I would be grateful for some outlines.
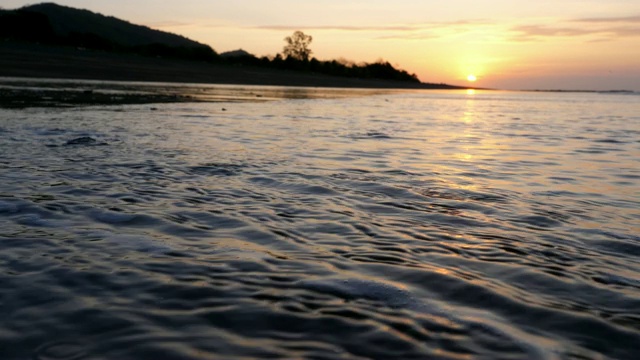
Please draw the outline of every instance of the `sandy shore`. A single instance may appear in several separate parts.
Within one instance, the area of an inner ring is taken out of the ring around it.
[[[184,61],[124,54],[118,54],[76,49],[4,42],[0,44],[0,77],[15,77],[133,81],[170,82],[218,84],[269,85],[324,87],[368,88],[437,89],[456,88],[450,86],[347,78],[263,68],[211,64],[202,62]]]

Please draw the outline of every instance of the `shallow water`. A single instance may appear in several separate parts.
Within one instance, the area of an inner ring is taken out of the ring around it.
[[[635,359],[640,345],[640,97],[620,94],[393,92],[364,97],[360,91],[334,98],[307,88],[299,97],[272,101],[0,110],[0,359],[211,359],[212,358],[312,358],[313,359]],[[283,87],[283,93],[302,93]]]

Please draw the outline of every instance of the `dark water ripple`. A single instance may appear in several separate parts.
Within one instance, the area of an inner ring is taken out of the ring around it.
[[[225,104],[224,114],[218,104],[161,104],[152,113],[145,107],[21,110],[0,112],[0,319],[0,359],[207,359],[212,358],[433,359],[565,359],[636,358],[640,341],[640,195],[638,188],[640,149],[637,139],[638,104],[623,96],[520,94],[407,93],[380,97]]]

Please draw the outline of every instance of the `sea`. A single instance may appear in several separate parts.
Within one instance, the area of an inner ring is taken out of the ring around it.
[[[640,359],[640,94],[632,93],[515,92],[470,90],[369,90],[179,84],[179,88],[203,101],[157,104],[32,107],[0,110],[0,359],[74,360],[92,359]],[[147,91],[161,85],[130,83],[127,88]],[[99,91],[106,83],[87,82],[81,85]]]

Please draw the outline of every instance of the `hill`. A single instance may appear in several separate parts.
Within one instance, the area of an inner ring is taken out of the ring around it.
[[[6,39],[56,45],[62,45],[109,51],[131,52],[157,56],[163,56],[211,60],[216,57],[215,52],[207,45],[194,41],[182,36],[149,28],[145,26],[133,24],[123,20],[82,9],[77,9],[52,3],[44,3],[28,6],[15,10],[0,12],[0,39]]]
[[[20,10],[24,11],[38,13],[46,15],[56,35],[60,37],[67,37],[75,33],[88,33],[95,34],[114,43],[132,47],[156,44],[179,47],[203,47],[208,46],[179,35],[152,29],[148,27],[134,24],[111,16],[107,16],[92,12],[88,10],[79,9],[58,5],[54,3],[44,3],[25,7]]]

